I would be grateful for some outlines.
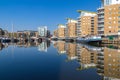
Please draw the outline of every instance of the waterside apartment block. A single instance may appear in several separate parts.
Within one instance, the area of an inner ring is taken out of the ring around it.
[[[101,7],[97,9],[97,12],[86,11],[82,10],[80,10],[76,11],[80,13],[80,16],[79,16],[77,21],[73,19],[69,18],[67,18],[66,28],[65,28],[64,32],[61,31],[63,31],[62,29],[58,30],[58,29],[54,31],[54,36],[55,36],[59,37],[57,36],[65,35],[63,36],[67,39],[75,39],[80,37],[84,37],[99,36],[105,36],[106,40],[108,37],[115,36],[115,38],[119,38],[118,37],[120,34],[120,0],[101,0]]]
[[[53,37],[58,37],[58,30],[57,29],[53,31]]]
[[[102,0],[102,5],[101,3],[102,6],[96,10],[98,11],[97,15],[98,13],[98,34],[101,35],[109,36],[110,35],[120,35],[120,0]]]
[[[77,36],[77,20],[71,19],[72,18],[67,18],[66,29],[66,38],[69,38],[67,39],[72,38],[76,38]]]
[[[58,31],[57,29],[58,34],[58,38],[60,38],[64,39],[65,38],[65,34],[66,26],[65,26],[61,24],[58,25]]]
[[[79,10],[77,11],[81,14],[80,15],[78,19],[77,29],[77,33],[78,37],[84,37],[93,35],[97,35],[97,14],[94,12],[85,11],[81,10]]]

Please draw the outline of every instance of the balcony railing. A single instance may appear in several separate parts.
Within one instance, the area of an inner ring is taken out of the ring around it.
[[[104,14],[104,11],[99,12],[96,14],[100,15],[98,14]]]
[[[104,29],[98,29],[98,31],[104,31]]]
[[[103,28],[105,26],[103,25],[98,25],[98,28]]]
[[[98,19],[103,18],[105,17],[103,16],[98,16]]]
[[[97,22],[99,23],[104,23],[104,20],[100,21]]]

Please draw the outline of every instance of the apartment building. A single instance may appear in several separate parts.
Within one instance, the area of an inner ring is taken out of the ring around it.
[[[102,5],[99,9],[98,7],[98,34],[101,35],[109,36],[110,35],[120,35],[120,0],[101,0],[102,2],[101,6]]]
[[[71,19],[72,18],[67,18],[66,31],[66,38],[76,38],[77,36],[77,20]]]
[[[29,30],[25,30],[23,31],[16,31],[18,32],[14,33],[14,37],[26,39],[34,37],[38,37],[38,32],[36,31]]]
[[[78,19],[77,29],[77,33],[78,37],[83,37],[93,35],[97,35],[97,14],[94,12],[85,11],[81,10],[79,10],[77,11],[81,14],[80,15]]]
[[[58,29],[57,29],[53,31],[53,37],[58,37]]]
[[[46,26],[42,26],[44,27],[38,27],[38,32],[40,37],[47,37],[47,30],[48,30]]]
[[[65,32],[66,26],[65,26],[61,24],[59,24],[58,27],[58,32],[57,30],[58,34],[58,38],[65,38]]]

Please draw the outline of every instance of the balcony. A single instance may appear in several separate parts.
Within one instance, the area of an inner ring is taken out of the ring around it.
[[[104,23],[104,20],[100,20],[102,21],[98,21],[98,23]]]
[[[104,69],[104,65],[97,65],[97,68],[102,69]]]
[[[97,72],[99,75],[103,75],[104,71],[105,70],[99,69],[98,68]]]
[[[98,27],[104,27],[104,21],[100,21],[99,23],[98,21]]]
[[[98,31],[98,35],[102,35],[100,36],[104,35],[104,31]]]
[[[78,26],[82,24],[80,23],[77,24]]]
[[[98,16],[98,19],[103,19],[105,17],[103,16]]]
[[[104,65],[104,61],[102,60],[98,60],[97,63],[98,64]]]
[[[91,21],[91,24],[94,24],[94,21]]]
[[[94,31],[94,28],[91,28],[91,31]]]
[[[104,31],[104,29],[98,29],[98,31]]]
[[[98,56],[104,56],[104,53],[99,53]]]
[[[82,22],[80,21],[82,20],[78,20],[78,23]]]
[[[98,28],[104,28],[104,25],[98,25]]]
[[[100,11],[104,11],[104,7],[100,7],[96,10]]]
[[[104,11],[99,12],[96,14],[100,15],[98,14],[104,14]]]
[[[104,56],[98,56],[99,61],[100,60],[104,60]]]

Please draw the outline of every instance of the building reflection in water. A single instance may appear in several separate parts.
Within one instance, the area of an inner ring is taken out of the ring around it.
[[[77,52],[76,47],[77,49],[77,44],[73,43],[66,43],[66,50],[68,58],[68,60],[72,60],[77,59]]]
[[[59,54],[63,54],[66,53],[65,46],[65,42],[63,41],[57,41],[59,42],[55,43],[55,47],[57,48]],[[56,45],[57,43],[57,47]]]
[[[58,42],[56,41],[52,41],[54,49],[55,48],[57,48],[57,46]]]
[[[0,43],[0,52],[3,48],[7,48],[8,46],[8,44],[6,43]]]
[[[19,48],[22,47],[26,48],[33,47],[38,47],[39,52],[40,51],[44,51],[47,52],[47,48],[50,47],[50,42],[51,41],[47,40],[45,41],[44,41],[40,43],[36,41],[34,42],[23,42],[23,41],[16,43],[0,43],[0,51],[4,48],[6,48],[10,45],[12,45],[12,48],[19,47]]]
[[[86,47],[81,45],[82,44],[78,44],[77,47],[78,61],[80,64],[80,68],[79,66],[78,70],[82,70],[87,69],[92,67],[96,67],[97,59],[97,51],[96,50],[92,50],[87,48]]]
[[[77,44],[69,43],[67,43],[63,41],[56,41],[58,42],[53,42],[54,48],[56,48],[57,49],[59,54],[67,54],[67,60],[72,60],[77,58],[76,54],[77,56],[76,51]]]
[[[31,47],[38,47],[38,50],[41,51],[47,52],[47,48],[50,47],[50,41],[44,41],[40,43],[36,41],[37,42],[25,42],[27,43],[23,42],[19,42],[16,44],[18,48],[19,47],[26,47],[24,48]]]
[[[82,45],[81,47],[81,44],[78,44],[77,49],[78,57],[78,61],[79,61],[81,66],[80,67],[79,69],[81,70],[89,68],[94,67],[97,69],[97,73],[102,76],[103,79],[101,80],[120,80],[120,49],[115,49],[104,47],[95,47],[87,45]]]
[[[31,47],[36,47],[41,43],[35,42],[19,42],[17,43],[11,43],[8,45],[16,45],[18,47],[26,47],[24,48]]]
[[[98,52],[98,57],[97,70],[98,74],[102,75],[103,77],[104,75],[103,79],[104,77],[104,80],[120,80],[120,50],[118,49],[112,49],[105,47],[99,54]]]
[[[45,41],[41,42],[38,46],[38,50],[40,51],[47,52],[47,48],[50,47],[50,41]]]
[[[101,76],[102,76],[103,79],[101,80],[120,80],[120,49],[113,49],[105,47],[96,47],[88,45],[79,44],[73,43],[66,43],[62,41],[63,42],[59,41],[58,42],[54,42],[54,44],[53,44],[56,49],[57,47],[57,49],[60,55],[61,54],[66,53],[66,54],[68,57],[67,61],[68,60],[72,60],[76,59],[79,62],[80,66],[76,69],[79,70],[83,70],[91,68],[95,68],[97,69],[97,73]]]
[[[63,41],[55,41],[57,42],[53,42],[54,49],[55,47],[60,55],[62,54],[66,54],[67,56],[67,61],[72,60],[77,60],[80,65],[77,69],[78,70],[83,70],[92,68],[96,68],[97,72],[98,75],[102,76],[103,79],[101,80],[120,80],[120,52],[119,45],[117,48],[116,44],[114,48],[114,46],[104,45],[106,47],[96,47],[84,44],[71,43],[67,43]],[[21,43],[23,42],[16,43],[17,47],[38,47],[39,52],[40,51],[44,51],[47,52],[47,48],[50,47],[50,41],[43,41],[45,42],[37,43],[39,42],[29,43]],[[12,44],[4,44],[0,43],[0,50],[2,50],[4,48],[9,47],[7,46]]]
[[[39,46],[38,44],[38,50],[41,51],[47,52],[47,46],[46,42],[42,42]]]

